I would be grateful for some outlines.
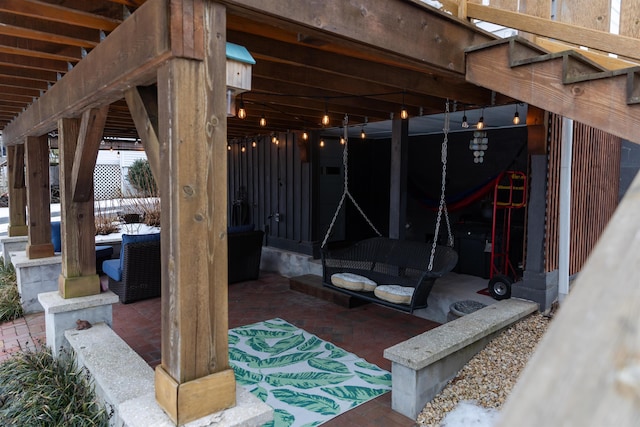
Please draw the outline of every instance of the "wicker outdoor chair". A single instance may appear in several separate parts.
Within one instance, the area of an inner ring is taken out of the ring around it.
[[[124,234],[120,259],[108,260],[103,263],[103,269],[109,278],[109,289],[118,295],[121,303],[128,303],[140,300],[161,296],[161,258],[159,234],[149,240],[126,242],[127,239]],[[128,236],[132,238],[141,236]]]

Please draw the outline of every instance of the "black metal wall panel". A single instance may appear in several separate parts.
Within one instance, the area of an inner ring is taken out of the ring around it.
[[[255,224],[256,228],[265,230],[268,245],[311,254],[314,248],[310,217],[312,194],[312,170],[310,163],[301,161],[301,151],[308,142],[297,141],[298,135],[291,133],[276,134],[277,143],[272,142],[271,137],[249,138],[231,143],[228,152],[228,180],[229,224],[238,223],[238,214],[233,212],[242,203],[249,215],[243,216],[243,222]]]

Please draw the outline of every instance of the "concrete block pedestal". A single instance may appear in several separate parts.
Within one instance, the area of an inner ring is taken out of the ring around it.
[[[57,356],[61,348],[69,348],[69,344],[64,335],[66,330],[75,330],[77,326],[77,320],[85,320],[92,324],[103,322],[109,326],[112,326],[112,304],[119,302],[118,296],[110,291],[95,295],[83,297],[64,299],[57,290],[52,292],[40,293],[38,299],[45,312],[46,344],[51,348],[53,355]]]
[[[0,239],[0,249],[3,255],[5,264],[11,262],[11,253],[14,252],[26,251],[26,247],[28,242],[28,236],[14,236],[12,237],[4,237]]]
[[[57,291],[58,287],[58,278],[61,273],[61,255],[55,255],[52,257],[33,259],[28,258],[25,251],[19,251],[11,253],[11,261],[15,267],[17,283],[23,309],[26,314],[44,311],[43,307],[38,299],[38,294],[46,292]]]

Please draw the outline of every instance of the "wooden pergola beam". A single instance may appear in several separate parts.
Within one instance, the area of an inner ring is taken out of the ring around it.
[[[313,7],[296,0],[220,0],[235,14],[242,16],[249,16],[265,24],[273,23],[280,27],[288,22],[296,32],[302,28],[308,30],[307,35],[328,43],[336,41],[343,45],[346,40],[351,40],[365,59],[369,51],[375,51],[377,55],[386,53],[390,61],[407,61],[460,75],[465,72],[463,51],[467,46],[478,45],[496,38],[470,24],[439,11],[418,1],[395,2],[392,9],[386,0],[363,0],[347,4],[342,0],[328,0],[313,3]],[[387,31],[392,27],[396,31]]]
[[[559,54],[541,56],[542,61],[533,61],[526,65],[511,66],[511,47],[515,42],[509,40],[475,49],[467,54],[467,81],[485,87],[546,110],[575,120],[636,143],[640,143],[640,137],[637,131],[640,127],[640,106],[628,103],[628,77],[626,73],[614,72],[602,73],[595,70],[593,73],[594,79],[576,79],[572,82],[565,82],[565,64],[572,63],[572,59]]]
[[[107,41],[101,43],[60,80],[3,130],[4,143],[8,145],[21,144],[26,136],[44,134],[56,128],[58,119],[65,117],[77,117],[84,111],[98,103],[103,106],[122,98],[123,92],[133,86],[144,85],[154,81],[157,68],[172,55],[169,27],[170,17],[167,13],[169,0],[149,0],[139,9],[135,19],[127,19],[110,34]],[[127,46],[127,55],[123,55],[121,50],[123,46]]]

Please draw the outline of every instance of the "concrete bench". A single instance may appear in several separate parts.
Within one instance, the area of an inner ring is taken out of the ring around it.
[[[459,318],[384,350],[384,357],[392,362],[392,409],[412,419],[416,419],[426,403],[433,399],[471,358],[485,347],[487,343],[503,330],[517,321],[538,310],[538,305],[533,302],[515,299],[506,299]]]
[[[84,366],[90,372],[94,382],[96,394],[100,400],[115,411],[109,425],[131,427],[145,427],[149,426],[164,427],[176,426],[155,401],[154,370],[122,340],[113,330],[103,323],[98,323],[85,330],[67,330],[64,335],[75,352],[79,366]],[[236,406],[193,422],[196,425],[215,425],[220,427],[243,426],[259,426],[273,419],[273,410],[238,384],[236,390]]]

